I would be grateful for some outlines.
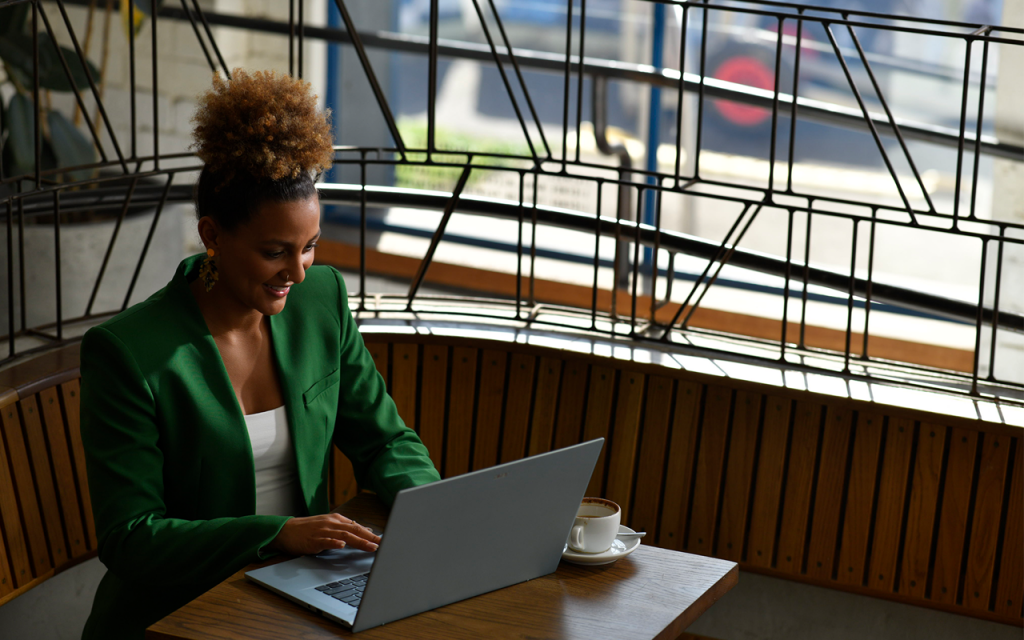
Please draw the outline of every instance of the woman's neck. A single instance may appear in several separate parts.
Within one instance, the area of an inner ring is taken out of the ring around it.
[[[207,291],[198,277],[190,283],[189,287],[195,299],[209,331],[215,337],[231,335],[238,335],[242,336],[260,334],[265,315],[256,310],[245,307],[240,304],[224,291],[218,291],[215,287],[212,291]]]

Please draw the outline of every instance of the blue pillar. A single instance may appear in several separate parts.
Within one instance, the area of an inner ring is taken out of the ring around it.
[[[646,171],[657,171],[657,153],[660,136],[660,115],[661,111],[660,96],[660,88],[652,85],[650,92],[647,145]],[[665,16],[665,6],[657,2],[654,6],[652,49],[651,63],[656,71],[663,67],[663,59]],[[655,218],[655,203],[649,192],[643,203],[642,223],[653,225]],[[643,253],[643,265],[648,268],[653,257],[653,249],[645,247]],[[647,176],[647,183],[652,185],[656,184],[656,179],[652,176]]]

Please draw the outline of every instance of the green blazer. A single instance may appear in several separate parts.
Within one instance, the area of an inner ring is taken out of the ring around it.
[[[262,549],[274,539],[288,517],[255,515],[254,462],[245,422],[219,352],[188,286],[199,265],[201,255],[183,260],[170,284],[146,300],[87,332],[81,347],[82,402],[81,423],[100,558],[109,571],[100,582],[83,638],[143,638],[144,629],[250,563],[267,556]],[[399,490],[440,479],[421,440],[402,421],[365,346],[348,307],[346,290],[341,275],[331,267],[313,266],[291,290],[284,311],[270,318],[273,346],[295,451],[300,485],[310,515],[328,512],[328,465],[332,440],[352,462],[359,485],[374,490],[388,504]]]

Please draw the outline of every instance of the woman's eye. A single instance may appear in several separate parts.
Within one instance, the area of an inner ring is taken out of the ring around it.
[[[304,251],[307,252],[311,251],[317,247],[319,243],[312,243],[306,247]]]
[[[282,256],[284,252],[278,251],[274,252],[264,252],[266,258],[271,259],[276,259]]]

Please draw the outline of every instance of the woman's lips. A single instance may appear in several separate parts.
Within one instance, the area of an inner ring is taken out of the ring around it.
[[[282,298],[286,296],[290,290],[290,286],[274,286],[264,283],[263,286],[271,295],[278,298]]]

